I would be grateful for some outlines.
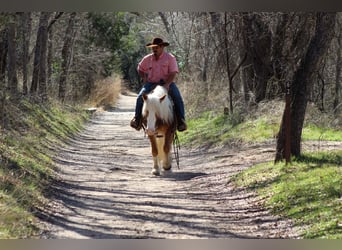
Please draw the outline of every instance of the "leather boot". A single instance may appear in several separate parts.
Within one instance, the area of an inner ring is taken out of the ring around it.
[[[138,131],[142,128],[142,126],[141,119],[140,119],[136,117],[135,117],[131,120],[130,125],[130,126]]]

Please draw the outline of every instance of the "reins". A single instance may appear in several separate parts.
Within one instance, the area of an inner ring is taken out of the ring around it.
[[[177,165],[178,169],[180,169],[179,164],[179,152],[178,152],[180,148],[180,144],[177,132],[175,132],[175,134],[173,142],[173,149]]]

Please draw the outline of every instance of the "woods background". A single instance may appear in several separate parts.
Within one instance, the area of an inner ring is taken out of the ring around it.
[[[137,13],[119,12],[82,13],[46,12],[0,13],[0,127],[6,129],[10,124],[6,110],[6,103],[25,96],[37,102],[47,103],[51,99],[57,99],[65,103],[81,103],[87,101],[93,90],[96,82],[114,74],[120,75],[127,86],[136,91],[142,86],[136,71],[137,62],[149,51],[144,46],[155,36],[160,36],[171,43],[167,50],[177,57],[180,69],[177,84],[181,89],[185,101],[188,117],[195,117],[205,111],[212,110],[242,117],[247,114],[253,112],[260,102],[267,102],[273,100],[283,100],[288,87],[292,98],[291,107],[291,153],[296,156],[300,154],[300,142],[306,107],[308,103],[312,103],[321,111],[331,114],[335,125],[341,124],[341,39],[342,13],[301,12],[287,13],[265,12],[224,12],[220,13],[172,12],[141,12]],[[282,159],[284,150],[284,121],[279,130],[277,153],[277,158]]]

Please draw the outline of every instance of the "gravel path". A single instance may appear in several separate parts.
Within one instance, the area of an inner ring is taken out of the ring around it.
[[[273,159],[275,145],[242,149],[224,149],[198,150],[180,149],[180,170],[174,165],[172,173],[156,177],[151,175],[152,161],[148,138],[129,127],[129,122],[133,115],[135,96],[122,95],[115,110],[111,112],[96,112],[84,131],[70,141],[66,147],[61,149],[56,160],[60,181],[54,185],[53,198],[46,212],[42,212],[41,217],[46,228],[41,238],[73,239],[90,238],[160,238],[164,239],[229,238],[298,238],[297,230],[292,225],[290,221],[275,217],[261,206],[262,201],[254,194],[234,187],[229,180],[230,176],[256,163]]]

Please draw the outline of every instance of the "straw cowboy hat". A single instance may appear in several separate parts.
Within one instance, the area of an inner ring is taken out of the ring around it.
[[[157,38],[153,38],[152,43],[150,43],[146,44],[146,47],[150,47],[149,48],[157,46],[169,46],[169,43],[168,42],[164,42],[162,38],[155,37]]]

